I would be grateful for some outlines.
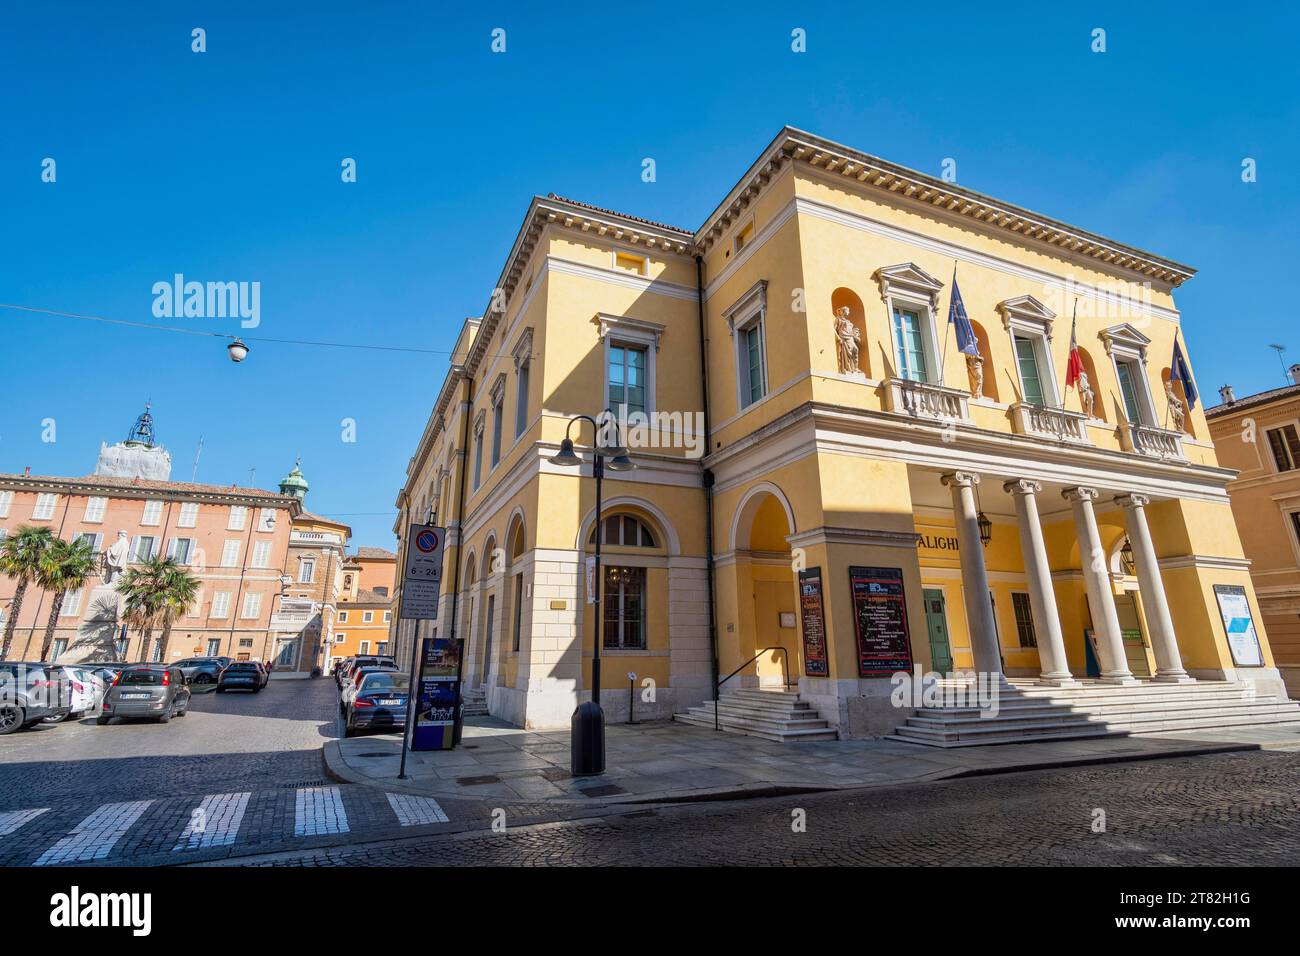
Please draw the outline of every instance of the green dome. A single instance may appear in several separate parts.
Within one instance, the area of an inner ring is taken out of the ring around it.
[[[279,489],[282,494],[292,495],[300,501],[304,500],[309,488],[309,484],[300,471],[299,460],[288,475],[279,483]]]

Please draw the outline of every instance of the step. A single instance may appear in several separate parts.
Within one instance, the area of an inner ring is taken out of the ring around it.
[[[791,719],[785,718],[771,718],[760,715],[747,715],[729,714],[724,711],[718,714],[718,724],[725,724],[762,727],[774,729],[785,728],[824,728],[828,726],[827,722],[816,713],[811,711],[804,717]],[[714,716],[712,708],[693,707],[688,710],[688,714],[713,722]]]
[[[1262,697],[1246,701],[1214,698],[1159,700],[1143,700],[1131,702],[1077,702],[1069,704],[999,702],[997,717],[1033,718],[1046,716],[1074,714],[1111,717],[1134,713],[1158,713],[1172,716],[1196,711],[1215,710],[1226,712],[1238,712],[1260,708],[1282,708],[1300,712],[1300,703],[1272,697]],[[980,707],[920,708],[915,716],[949,719],[979,718],[984,712]]]
[[[789,706],[777,706],[732,702],[724,700],[718,703],[717,708],[721,714],[754,715],[769,717],[775,719],[798,719],[817,715],[817,711],[803,702]],[[705,701],[701,706],[712,712],[715,706],[713,701]]]
[[[724,718],[719,723],[720,728],[724,731],[762,738],[784,743],[788,742],[832,740],[838,739],[838,734],[821,720],[823,727],[802,729],[779,729],[775,730],[752,726],[740,726]],[[674,714],[673,721],[712,729],[714,725],[712,714],[707,715],[687,713]]]

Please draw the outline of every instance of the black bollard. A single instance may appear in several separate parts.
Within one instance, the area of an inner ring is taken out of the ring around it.
[[[601,774],[605,769],[605,721],[602,708],[596,703],[589,701],[581,704],[575,709],[571,723],[571,769],[573,776],[589,776]]]

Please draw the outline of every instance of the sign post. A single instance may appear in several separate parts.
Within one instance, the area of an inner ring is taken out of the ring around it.
[[[399,775],[399,779],[405,779],[405,768],[408,749],[450,749],[453,734],[448,733],[435,746],[430,734],[417,735],[416,728],[424,721],[426,710],[433,716],[443,717],[441,698],[446,696],[447,688],[435,688],[441,692],[438,702],[426,701],[426,670],[431,670],[440,676],[442,670],[435,665],[429,668],[431,646],[450,642],[420,638],[420,621],[437,620],[438,604],[441,587],[443,558],[445,546],[445,529],[431,525],[411,524],[408,529],[407,546],[398,621],[414,620],[415,627]],[[453,667],[450,689],[455,695],[452,705],[452,728],[458,711],[459,688]]]

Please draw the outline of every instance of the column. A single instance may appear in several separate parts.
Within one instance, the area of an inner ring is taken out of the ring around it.
[[[1037,481],[1016,480],[1004,483],[1004,490],[1012,495],[1015,507],[1041,669],[1040,682],[1056,686],[1078,686],[1069,670],[1036,499],[1041,486]]]
[[[1181,683],[1194,682],[1183,667],[1154,548],[1144,510],[1150,499],[1145,495],[1129,494],[1116,497],[1115,501],[1124,511],[1125,525],[1135,561],[1143,607],[1156,661],[1157,671],[1154,679],[1158,681]]]
[[[1099,495],[1096,489],[1086,487],[1066,488],[1061,494],[1071,505],[1080,548],[1082,570],[1096,641],[1102,680],[1120,684],[1132,684],[1137,683],[1128,668],[1110,577],[1101,543],[1092,503]]]
[[[980,538],[974,488],[979,482],[979,475],[965,472],[943,474],[941,481],[951,489],[959,552],[962,582],[975,668],[978,673],[993,675],[1002,680],[1003,671],[984,558],[984,547]]]

